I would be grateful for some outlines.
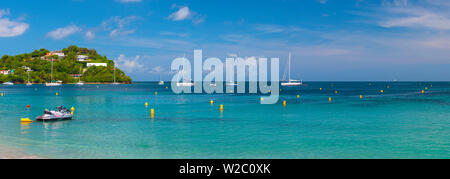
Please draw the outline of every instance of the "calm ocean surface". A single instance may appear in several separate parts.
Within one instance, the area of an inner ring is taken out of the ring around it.
[[[24,85],[0,86],[0,92],[5,93],[0,99],[0,145],[21,149],[27,154],[48,158],[446,158],[450,158],[450,82],[399,82],[395,83],[371,82],[306,82],[305,86],[282,89],[279,103],[272,105],[259,105],[260,96],[247,94],[202,94],[176,95],[164,86],[159,86],[155,83],[138,83],[130,85],[88,85],[77,87],[72,85],[50,88],[39,85],[28,87]],[[42,114],[44,109],[53,107],[65,104],[68,108],[75,107],[75,119],[70,121],[41,123],[21,124],[20,118],[28,117],[32,119]],[[156,118],[150,119],[150,108],[155,108]],[[224,113],[220,113],[219,104],[224,104]],[[287,100],[287,106],[283,107],[282,100]],[[333,97],[333,102],[329,104],[328,97]],[[149,108],[144,107],[145,102],[149,103]],[[214,106],[210,105],[210,100],[214,100]],[[30,110],[26,108],[27,104],[31,105]],[[364,95],[364,99],[360,99],[360,95]]]

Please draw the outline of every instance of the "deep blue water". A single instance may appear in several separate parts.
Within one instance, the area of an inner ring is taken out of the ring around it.
[[[66,84],[62,87],[50,88],[39,85],[28,87],[24,85],[0,86],[0,92],[5,93],[0,99],[0,144],[22,149],[28,154],[49,158],[450,158],[450,82],[305,82],[306,86],[282,89],[279,103],[272,105],[260,105],[260,95],[246,94],[201,94],[177,95],[156,83],[138,83],[130,85],[86,85],[81,87]],[[20,119],[24,117],[34,118],[42,113],[44,109],[64,104],[68,107],[75,107],[75,119],[70,121],[42,123],[21,124]],[[155,108],[156,116],[152,120],[150,116],[150,108]],[[224,113],[219,112],[219,104],[224,104]],[[287,106],[283,107],[282,100],[287,100]],[[214,106],[210,105],[210,100],[214,100]],[[145,102],[151,104],[147,109]],[[31,109],[25,108],[30,103]],[[333,102],[327,100],[332,96]]]

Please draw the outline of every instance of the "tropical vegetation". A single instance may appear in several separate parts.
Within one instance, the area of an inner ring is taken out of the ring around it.
[[[5,55],[0,58],[0,71],[4,70],[10,72],[8,75],[0,74],[0,82],[5,82],[9,81],[17,83],[23,83],[27,82],[29,73],[30,82],[35,83],[42,83],[49,82],[51,78],[51,62],[53,59],[53,80],[58,80],[64,83],[77,83],[80,79],[71,76],[71,74],[82,74],[81,81],[89,83],[105,83],[112,82],[115,64],[114,61],[110,60],[105,56],[101,56],[95,49],[82,48],[72,45],[62,50],[65,56],[61,58],[57,55],[53,55],[49,50],[45,49],[36,50],[30,53],[26,53],[13,56]],[[131,83],[132,79],[121,70],[116,68],[115,74],[116,82]],[[98,66],[87,67],[87,63],[106,63],[108,67]],[[77,61],[77,55],[84,55],[88,57],[88,61]]]

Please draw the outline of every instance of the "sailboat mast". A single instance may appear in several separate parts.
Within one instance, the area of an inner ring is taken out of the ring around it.
[[[291,52],[289,52],[289,63],[288,61],[289,65],[289,83],[291,80]]]
[[[116,83],[116,64],[114,64],[114,74],[113,75],[114,83]]]
[[[79,82],[81,82],[82,70],[82,65],[80,68],[80,73]]]
[[[52,60],[51,65],[51,79],[50,83],[54,82],[53,81],[53,61],[54,61],[52,57],[51,62]]]

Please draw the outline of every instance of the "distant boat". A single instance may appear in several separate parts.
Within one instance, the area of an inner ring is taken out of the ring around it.
[[[11,82],[6,82],[2,84],[4,85],[11,86],[15,84]]]
[[[291,77],[291,53],[289,53],[289,58],[288,67],[289,73],[288,71],[289,77],[288,82],[285,82],[281,83],[281,86],[300,86],[304,84],[300,81],[296,80],[292,80]]]
[[[212,83],[211,82],[210,87],[216,87],[218,85],[216,83]]]
[[[63,84],[56,82],[52,82],[50,83],[45,83],[45,86],[49,87],[60,86]]]
[[[62,85],[62,82],[60,81],[54,82],[53,79],[53,61],[55,60],[51,59],[51,79],[50,83],[45,83],[45,86],[49,87],[60,86]]]
[[[183,82],[180,82],[180,75],[185,73],[184,70],[180,70],[182,71],[179,71],[177,78],[178,78],[176,85],[178,87],[191,87],[195,85],[195,83],[191,82],[191,80],[188,81],[188,80],[183,79]]]
[[[113,80],[112,86],[113,85],[120,85],[120,83],[116,82],[116,76],[115,78],[116,69],[114,64]]]
[[[32,86],[32,84],[29,80],[30,74],[29,76],[29,71],[27,71],[27,75],[28,77],[27,81],[26,86]]]
[[[79,82],[75,84],[78,86],[83,86],[84,84],[85,83],[81,81],[81,75],[79,78]],[[82,74],[82,67],[80,67],[80,74]]]
[[[161,74],[160,76],[160,80],[158,84],[161,86],[165,84],[166,83],[162,80],[161,79]]]
[[[177,84],[177,87],[191,87],[195,85],[195,83],[191,82],[177,82],[176,86]]]
[[[239,85],[232,81],[229,82],[227,82],[226,85],[229,86],[237,86]]]

